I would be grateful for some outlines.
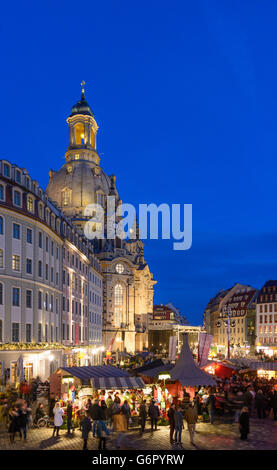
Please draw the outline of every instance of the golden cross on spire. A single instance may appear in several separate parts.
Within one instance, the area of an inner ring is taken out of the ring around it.
[[[84,87],[86,83],[84,80],[81,82],[82,92],[83,95],[85,91]]]

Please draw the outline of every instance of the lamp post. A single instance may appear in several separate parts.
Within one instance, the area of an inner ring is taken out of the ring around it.
[[[233,327],[235,326],[235,320],[231,320],[230,322],[230,318],[232,315],[232,310],[231,308],[224,305],[221,312],[227,316],[227,320],[222,320],[226,328],[227,326],[227,358],[230,359],[230,326]],[[221,322],[219,321],[217,321],[216,325],[219,329],[221,326]]]

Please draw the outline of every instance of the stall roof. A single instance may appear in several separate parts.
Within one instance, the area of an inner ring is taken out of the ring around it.
[[[233,364],[234,364],[242,370],[245,368],[252,370],[268,370],[277,371],[277,362],[272,362],[254,361],[250,359],[243,358],[242,360],[238,359],[231,359],[227,361]]]
[[[201,385],[205,386],[210,385],[216,385],[216,382],[213,377],[209,374],[203,371],[196,365],[189,347],[188,340],[188,335],[185,333],[183,333],[183,343],[182,350],[180,356],[172,370],[170,371],[171,379],[178,381],[184,386],[197,386]]]
[[[175,365],[173,364],[164,364],[157,367],[152,368],[147,370],[139,371],[139,374],[144,376],[147,377],[157,377],[158,379],[159,374],[163,373],[164,372],[169,372],[173,369]]]
[[[69,374],[82,380],[90,379],[94,378],[117,377],[129,377],[128,373],[114,366],[105,365],[103,366],[91,366],[69,367],[61,367],[59,370],[66,372]]]
[[[132,372],[141,373],[145,371],[149,371],[148,370],[156,368],[164,365],[164,362],[161,360],[163,359],[158,359],[142,366],[138,367],[132,370],[134,371]]]
[[[93,388],[98,390],[107,389],[105,390],[120,389],[142,389],[146,387],[143,381],[140,377],[101,377],[99,378],[92,378],[91,380]]]

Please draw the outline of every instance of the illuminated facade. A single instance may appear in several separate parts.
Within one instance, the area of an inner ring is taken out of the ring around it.
[[[148,316],[152,314],[153,308],[153,286],[155,282],[144,257],[144,245],[139,238],[139,230],[135,229],[136,239],[130,240],[99,238],[94,241],[94,249],[100,264],[103,277],[103,339],[106,349],[134,352],[148,346]],[[122,203],[116,188],[114,175],[108,176],[100,166],[100,158],[96,150],[96,140],[98,127],[91,109],[85,99],[84,89],[82,89],[81,100],[73,106],[71,114],[67,120],[69,128],[69,144],[65,157],[65,163],[59,171],[49,170],[49,182],[46,190],[48,195],[70,219],[75,226],[82,230],[89,218],[86,214],[86,209],[89,204],[95,203],[100,204],[106,211],[107,205],[107,196],[114,196],[116,210]],[[116,216],[116,223],[120,220],[120,216]]]
[[[79,361],[74,356],[73,349],[83,350],[82,363],[91,363],[101,358],[102,332],[102,279],[99,262],[93,253],[93,245],[79,233],[77,229],[51,201],[36,181],[32,180],[27,170],[16,166],[5,160],[0,160],[0,352],[1,380],[6,370],[7,378],[14,379],[18,357],[22,355],[25,377],[30,378],[38,375],[45,379],[54,370],[66,362]],[[97,299],[97,305],[88,301],[90,295]],[[91,329],[95,332],[94,337],[90,333]]]
[[[276,355],[277,347],[277,280],[269,280],[264,285],[260,291],[257,299],[256,310],[256,346],[258,351],[262,350],[269,355]]]

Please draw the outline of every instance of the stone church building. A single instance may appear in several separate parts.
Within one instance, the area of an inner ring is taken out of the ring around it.
[[[148,346],[148,318],[153,312],[153,286],[156,282],[144,258],[144,244],[139,238],[139,229],[135,226],[133,239],[120,239],[110,240],[106,238],[94,240],[95,252],[99,260],[104,278],[103,287],[103,344],[107,349],[131,352],[138,351]],[[100,159],[96,147],[96,140],[98,127],[92,111],[85,98],[84,88],[82,88],[81,99],[72,107],[72,111],[67,120],[69,128],[69,143],[65,156],[65,164],[57,171],[49,170],[49,181],[46,191],[48,195],[82,232],[90,217],[86,216],[86,208],[89,204],[96,203],[101,205],[106,212],[107,196],[114,196],[116,207],[122,203],[116,188],[114,175],[108,176],[100,166]]]

